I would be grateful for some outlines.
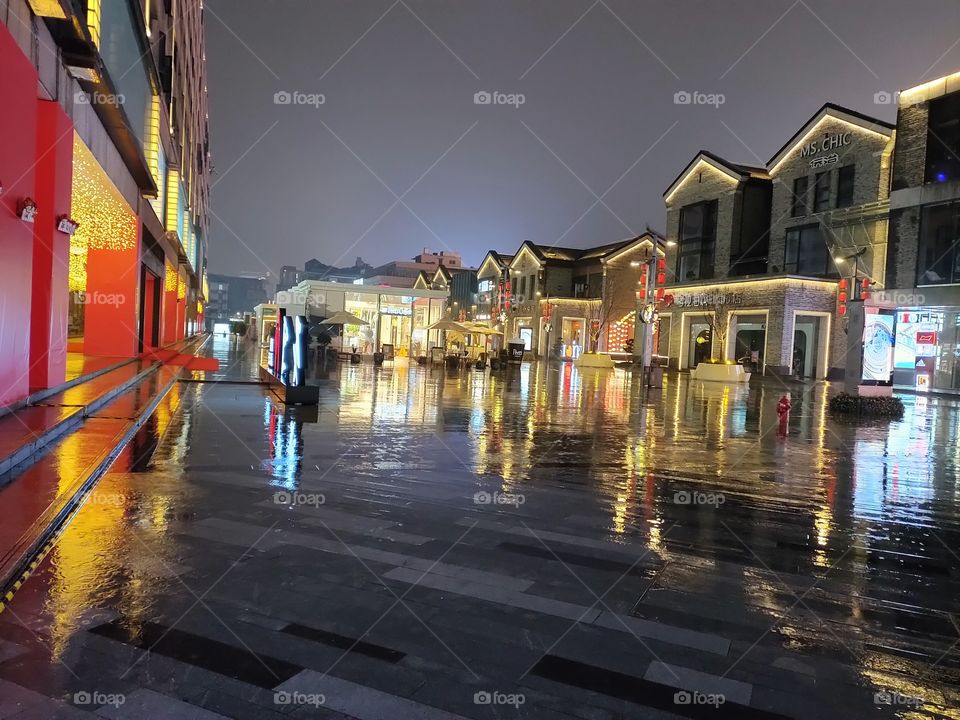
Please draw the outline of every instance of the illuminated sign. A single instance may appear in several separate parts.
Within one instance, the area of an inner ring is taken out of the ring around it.
[[[811,142],[801,148],[800,153],[801,158],[813,156],[819,153],[837,149],[851,144],[851,132],[834,134],[827,134],[822,139]]]
[[[916,334],[916,345],[938,345],[938,333],[935,331],[918,331]]]

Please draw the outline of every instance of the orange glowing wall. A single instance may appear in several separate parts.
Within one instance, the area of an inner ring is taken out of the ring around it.
[[[37,129],[37,187],[35,200],[44,211],[38,215],[34,227],[30,348],[30,391],[52,387],[64,383],[66,372],[68,297],[66,290],[68,283],[70,239],[68,235],[57,230],[58,217],[71,214],[71,200],[73,143],[73,124],[57,102],[39,101],[38,106]]]

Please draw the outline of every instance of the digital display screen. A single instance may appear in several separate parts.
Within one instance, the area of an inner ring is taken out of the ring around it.
[[[862,379],[886,383],[891,383],[894,365],[894,355],[895,339],[894,328],[895,318],[893,314],[883,314],[879,312],[866,314],[863,338],[863,362]]]

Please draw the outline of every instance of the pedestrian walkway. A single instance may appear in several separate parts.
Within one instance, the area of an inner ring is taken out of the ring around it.
[[[826,413],[827,385],[798,389],[787,433],[779,436],[776,404],[783,389],[716,386],[670,375],[664,389],[644,394],[629,372],[582,373],[568,366],[529,365],[507,376],[414,367],[339,366],[321,385],[321,406],[310,411],[282,407],[257,383],[238,383],[239,361],[201,382],[179,383],[96,486],[55,545],[0,618],[0,697],[24,717],[354,718],[608,720],[655,718],[919,718],[955,717],[960,706],[960,578],[956,401],[908,396],[904,420],[860,425],[833,422]],[[236,348],[205,351],[249,363]]]

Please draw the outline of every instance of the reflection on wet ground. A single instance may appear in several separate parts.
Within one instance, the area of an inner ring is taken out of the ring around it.
[[[98,486],[41,567],[0,617],[0,718],[12,698],[39,718],[56,706],[116,716],[191,717],[197,706],[226,717],[520,717],[541,718],[699,717],[960,717],[960,526],[958,522],[958,406],[950,399],[904,396],[907,412],[901,421],[863,425],[836,422],[826,414],[827,385],[793,386],[793,409],[786,437],[779,433],[775,406],[784,388],[770,384],[745,388],[692,382],[670,374],[664,388],[645,394],[627,372],[581,373],[569,365],[524,365],[503,375],[386,365],[341,366],[322,380],[320,408],[285,409],[257,384],[186,382]],[[225,339],[209,350],[223,362],[217,381],[255,378],[256,363]],[[97,693],[123,695],[124,705],[77,702]]]

